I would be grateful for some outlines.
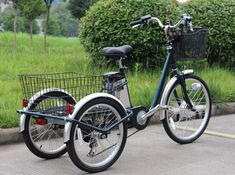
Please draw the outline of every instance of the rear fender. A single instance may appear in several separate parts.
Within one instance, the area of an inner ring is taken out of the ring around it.
[[[95,93],[91,94],[87,96],[82,99],[75,105],[74,111],[70,116],[69,114],[69,118],[74,119],[81,108],[86,104],[92,100],[96,99],[97,98],[108,98],[114,100],[119,104],[120,104],[122,108],[123,108],[125,112],[126,110],[124,106],[121,101],[114,96],[111,95],[106,93]],[[72,124],[71,122],[67,122],[64,129],[64,143],[68,142],[70,139],[70,135]]]
[[[27,111],[34,103],[34,101],[38,99],[41,96],[46,94],[47,93],[55,91],[64,93],[68,95],[69,96],[70,96],[76,101],[69,93],[61,89],[55,88],[51,88],[47,89],[44,89],[38,92],[31,97],[27,106],[28,107],[23,108],[23,111]],[[20,132],[23,132],[25,130],[25,126],[26,114],[22,114],[20,117],[20,121],[19,125],[20,129]]]

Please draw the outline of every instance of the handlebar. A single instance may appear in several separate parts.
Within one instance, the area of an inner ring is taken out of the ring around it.
[[[152,16],[151,18],[151,15],[147,15],[142,17],[140,17],[142,18],[136,21],[131,22],[131,25],[132,27],[141,25],[145,23],[150,20],[151,20]]]
[[[135,28],[140,26],[148,22],[149,21],[157,21],[160,27],[165,29],[165,30],[169,28],[175,28],[179,26],[180,27],[182,27],[189,26],[191,31],[193,31],[192,22],[192,17],[186,14],[182,14],[184,15],[181,15],[181,19],[174,25],[163,25],[163,24],[160,20],[160,19],[156,17],[152,17],[151,15],[147,15],[140,18],[139,20],[131,22],[132,29],[133,28]]]

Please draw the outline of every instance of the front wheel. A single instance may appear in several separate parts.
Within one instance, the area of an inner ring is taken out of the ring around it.
[[[79,128],[77,124],[73,123],[71,129],[70,135],[70,139],[67,145],[68,152],[71,159],[76,166],[86,172],[93,173],[103,171],[113,165],[114,162],[118,159],[122,152],[124,148],[126,142],[127,132],[126,123],[122,122],[106,134],[103,134],[88,128],[84,129]],[[76,115],[75,119],[93,126],[103,129],[109,128],[111,126],[122,119],[126,114],[123,108],[115,101],[111,99],[105,98],[97,98],[86,103],[79,111]]]
[[[210,95],[209,90],[206,84],[200,77],[193,75],[186,75],[184,76],[186,87],[186,92],[193,106],[191,110],[185,100],[184,95],[181,84],[177,81],[171,86],[163,99],[163,105],[167,105],[168,109],[164,112],[164,116],[163,125],[166,132],[170,138],[177,142],[181,144],[185,144],[190,143],[194,141],[200,137],[203,133],[207,126],[210,118],[211,112],[211,99]]]

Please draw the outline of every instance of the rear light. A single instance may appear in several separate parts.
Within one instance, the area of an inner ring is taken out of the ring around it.
[[[36,122],[37,124],[42,126],[47,124],[47,120],[45,119],[36,119]]]
[[[23,98],[22,103],[23,108],[26,108],[28,104],[28,102],[25,98],[24,100]]]
[[[68,115],[69,113],[69,115],[73,113],[74,106],[68,103],[67,102],[66,111]]]

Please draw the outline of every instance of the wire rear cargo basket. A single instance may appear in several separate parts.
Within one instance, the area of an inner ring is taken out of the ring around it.
[[[204,28],[194,28],[194,31],[192,32],[182,33],[182,34],[179,39],[173,42],[173,47],[175,52],[174,55],[175,59],[179,61],[192,60],[200,60],[205,59],[205,53],[207,48],[208,34],[208,29]]]
[[[82,98],[92,93],[99,92],[102,90],[103,80],[103,75],[96,75],[98,76],[90,75],[83,75],[79,73],[73,72],[65,72],[67,73],[63,73],[41,74],[23,74],[19,75],[20,82],[21,84],[24,97],[27,100],[33,100],[32,98],[36,93],[38,97],[40,94],[44,94],[46,91],[50,91],[53,89],[60,89],[68,93],[74,98],[78,101]]]

